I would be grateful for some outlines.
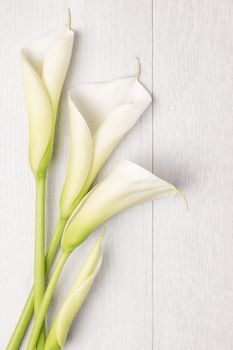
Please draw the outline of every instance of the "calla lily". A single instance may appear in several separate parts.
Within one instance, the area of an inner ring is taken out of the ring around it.
[[[82,266],[78,276],[59,311],[57,316],[52,326],[46,341],[44,350],[50,350],[63,348],[65,344],[70,327],[74,319],[85,299],[98,273],[102,263],[103,251],[102,246],[102,242],[104,234],[102,234],[92,249]]]
[[[138,80],[140,70],[139,68],[137,75],[131,78],[117,79],[109,82],[80,85],[77,89],[72,89],[69,93],[69,106],[71,138],[70,157],[67,175],[61,196],[60,205],[60,216],[46,256],[46,270],[48,271],[51,266],[57,251],[59,247],[64,228],[71,214],[81,200],[87,192],[98,172],[111,153],[127,132],[137,121],[143,112],[151,102],[151,97]],[[21,315],[20,320],[13,337],[17,339],[22,339],[22,335],[26,330],[33,311],[32,307],[34,294],[32,290]],[[36,152],[40,154],[44,152]]]
[[[130,207],[144,202],[150,200],[169,196],[178,192],[176,188],[172,185],[159,178],[143,168],[129,161],[122,161],[115,169],[105,180],[95,186],[84,198],[77,207],[67,224],[63,235],[62,244],[62,248],[64,252],[70,252],[84,241],[90,233],[105,221],[117,213]]]
[[[29,117],[29,158],[31,169],[36,176],[46,171],[52,154],[53,142],[57,111],[60,95],[65,77],[69,66],[72,51],[74,32],[66,26],[62,27],[42,36],[21,51],[21,62],[24,88],[26,101]]]
[[[70,15],[69,17],[69,24],[42,36],[21,51],[21,61],[23,81],[25,95],[29,118],[29,163],[36,180],[36,212],[35,235],[35,256],[34,279],[34,311],[36,319],[39,310],[41,301],[43,298],[45,287],[45,263],[44,259],[45,255],[44,245],[45,195],[46,173],[52,154],[56,120],[58,105],[62,88],[71,58],[74,34],[70,27]],[[17,326],[13,336],[13,344],[19,342],[22,336],[21,325]],[[38,350],[43,349],[45,331],[43,328],[37,347]],[[15,333],[19,332],[19,336]]]
[[[60,274],[68,258],[74,249],[82,243],[89,235],[92,231],[112,216],[130,207],[153,199],[157,199],[173,195],[179,191],[172,185],[159,178],[141,167],[129,161],[122,161],[115,169],[105,180],[98,184],[85,196],[76,209],[69,220],[65,228],[61,244],[62,251],[52,275],[43,299],[41,305],[39,313],[37,317],[28,342],[27,350],[34,350],[44,321],[45,316]]]
[[[68,218],[84,195],[85,195],[100,169],[124,136],[133,126],[151,102],[151,97],[138,80],[138,76],[133,76],[128,78],[116,79],[112,81],[103,83],[92,83],[80,85],[76,88],[69,91],[69,107],[71,138],[70,156],[67,175],[61,196],[60,205],[62,217]]]

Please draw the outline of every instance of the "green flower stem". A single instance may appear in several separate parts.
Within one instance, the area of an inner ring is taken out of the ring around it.
[[[34,288],[32,288],[22,312],[14,331],[8,344],[6,350],[18,350],[31,319],[33,315],[34,305]]]
[[[65,226],[66,226],[68,219],[69,218],[59,218],[59,220],[56,226],[54,233],[50,242],[46,256],[45,262],[46,274],[48,274],[58,250],[60,246],[61,240]]]
[[[65,252],[63,252],[58,261],[54,271],[52,275],[45,293],[41,304],[40,305],[40,309],[34,324],[28,344],[26,350],[34,350],[36,346],[44,321],[46,313],[53,295],[54,290],[61,272],[66,261],[69,256],[69,253]]]
[[[18,350],[31,319],[33,314],[34,306],[34,288],[32,288],[18,322],[7,346],[6,350]],[[60,218],[58,222],[54,233],[48,249],[45,261],[46,275],[49,271],[55,257],[58,249],[60,245],[61,237],[68,219],[62,219]]]
[[[35,241],[35,249],[34,272],[34,306],[35,320],[39,314],[40,306],[41,302],[43,298],[45,290],[45,227],[45,193],[46,175],[44,174],[37,179],[36,180],[36,208]],[[45,328],[43,325],[41,332],[38,342],[37,350],[43,350],[46,335],[45,334]]]

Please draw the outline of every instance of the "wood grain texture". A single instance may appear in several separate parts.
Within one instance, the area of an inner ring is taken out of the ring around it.
[[[184,210],[182,202],[178,199],[154,205],[154,264],[153,271],[154,349],[165,350],[231,350],[233,346],[232,322],[233,318],[233,224],[232,220],[233,166],[232,154],[233,146],[232,134],[233,130],[233,45],[232,41],[233,23],[233,1],[169,0],[156,0],[154,6],[154,57],[153,61],[154,71],[154,170],[186,192],[190,207],[188,213]]]
[[[71,0],[23,0],[19,2],[0,0],[0,74],[1,78],[0,121],[0,221],[0,350],[5,347],[32,282],[33,273],[34,221],[34,180],[29,170],[27,158],[27,120],[21,85],[18,56],[20,48],[41,34],[65,22],[68,5],[72,11],[72,23],[77,33],[74,54],[64,90],[81,82],[106,80],[134,73],[136,69],[135,55],[141,58],[142,68],[141,80],[154,96],[154,103],[117,149],[102,171],[100,177],[104,177],[122,158],[134,161],[174,184],[186,193],[189,204],[189,211],[179,197],[141,206],[119,215],[110,221],[105,244],[105,254],[102,270],[86,302],[74,323],[65,349],[132,350],[233,350],[233,225],[232,221],[233,173],[232,151],[233,147],[233,40],[233,4],[231,0]],[[69,148],[69,138],[66,93],[62,97],[53,162],[49,172],[47,202],[47,233],[49,238],[57,220],[59,195],[65,175]],[[63,297],[73,280],[84,257],[96,237],[96,232],[73,256],[61,277],[46,321],[50,325]]]

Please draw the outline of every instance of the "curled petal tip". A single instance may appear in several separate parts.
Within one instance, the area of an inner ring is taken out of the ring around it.
[[[182,191],[178,190],[176,190],[179,195],[180,195],[183,200],[184,200],[187,211],[189,208],[189,206],[188,201],[185,195]]]
[[[107,229],[109,225],[108,223],[107,223],[104,228],[100,236],[100,241],[102,242],[105,236]]]
[[[137,61],[137,69],[136,74],[136,78],[138,81],[141,73],[141,66],[139,57],[135,55],[135,57]]]
[[[71,12],[70,8],[68,8],[67,13],[67,26],[70,31],[71,29]]]

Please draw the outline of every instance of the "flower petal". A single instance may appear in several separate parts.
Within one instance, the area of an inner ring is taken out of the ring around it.
[[[98,272],[97,269],[79,288],[69,295],[69,296],[63,305],[58,318],[56,330],[56,334],[58,343],[62,348],[66,341],[67,335],[74,318],[78,312],[88,294],[91,287]]]
[[[127,78],[116,79],[108,82],[83,84],[70,91],[70,95],[74,104],[86,120],[90,128],[93,135],[113,111],[122,105],[138,105],[140,110],[140,115],[135,117],[136,121],[142,113],[151,102],[151,98],[149,94],[138,81],[136,77],[131,77]]]
[[[103,83],[92,83],[80,85],[79,87],[70,90],[69,95],[74,107],[77,111],[86,121],[93,135],[93,156],[92,163],[85,187],[89,188],[101,168],[116,147],[125,135],[134,125],[151,102],[151,97],[144,87],[140,84],[136,77],[127,78],[117,79],[112,81]]]
[[[98,273],[102,263],[103,254],[102,247],[102,236],[97,242],[87,259],[83,265],[79,275],[60,311],[58,317],[56,331],[58,342],[60,346],[64,346],[68,332],[74,318],[79,310],[87,295]]]
[[[119,79],[105,83],[100,83],[84,84],[75,89],[69,90],[69,106],[71,118],[71,135],[72,139],[71,144],[71,151],[68,172],[62,194],[60,203],[61,213],[61,217],[69,217],[79,202],[87,192],[99,171],[114,149],[129,130],[134,125],[151,101],[151,97],[142,85],[138,81],[135,77]]]
[[[30,45],[24,48],[23,51],[25,57],[40,77],[44,82],[52,102],[54,110],[54,116],[56,116],[56,111],[61,91],[70,60],[72,51],[74,34],[73,31],[69,30],[67,26],[63,26],[55,30],[45,34],[37,39]]]
[[[35,175],[40,171],[45,171],[47,168],[52,155],[53,142],[58,103],[62,87],[69,64],[72,51],[74,33],[65,26],[48,33],[35,40],[32,44],[22,50],[21,58],[26,99],[29,114],[30,164]]]
[[[61,196],[60,203],[61,217],[68,217],[71,213],[75,204],[76,197],[80,192],[84,184],[89,173],[92,159],[93,147],[93,143],[91,134],[89,129],[85,121],[82,116],[73,104],[73,103],[69,97],[70,133],[71,138],[70,151],[70,157],[69,161],[67,174]]]
[[[35,40],[29,45],[27,46],[23,49],[24,53],[25,58],[26,57],[30,64],[42,79],[43,65],[44,59],[49,49],[55,43],[59,40],[63,38],[67,31],[67,26],[63,26],[54,30],[44,34]]]
[[[64,27],[62,31],[61,30],[61,35],[49,48],[45,55],[43,63],[43,71],[42,76],[46,86],[52,102],[54,110],[54,114],[56,117],[56,112],[59,101],[60,95],[65,78],[69,65],[71,57],[73,44],[74,32]]]
[[[55,348],[63,347],[66,341],[67,336],[71,325],[74,319],[86,297],[98,273],[102,263],[103,254],[102,243],[103,237],[103,233],[92,249],[82,266],[77,279],[70,290],[52,326],[47,339],[45,346],[45,350],[51,350]]]
[[[101,224],[115,214],[130,207],[153,199],[157,199],[169,196],[177,192],[176,188],[172,185],[166,182],[139,166],[129,161],[122,161],[107,178],[96,186],[81,202],[69,220],[64,232],[62,242],[62,247],[63,251],[70,252],[85,240],[90,233]]]
[[[151,100],[151,98],[143,87],[143,91],[141,88],[142,100],[138,99],[137,103],[134,104],[122,105],[116,108],[113,112],[109,114],[105,121],[99,128],[96,132],[94,136],[94,151],[92,165],[91,170],[89,176],[89,182],[92,183],[94,179],[103,165],[116,147],[125,135],[134,125],[148,106]]]
[[[53,116],[52,107],[45,87],[42,81],[34,69],[30,64],[22,52],[21,57],[21,61],[23,80],[26,102],[27,107],[29,116],[29,159],[31,168],[35,175],[39,170],[42,161],[45,154],[50,141],[51,136],[53,127]],[[46,169],[46,163],[45,166]]]

